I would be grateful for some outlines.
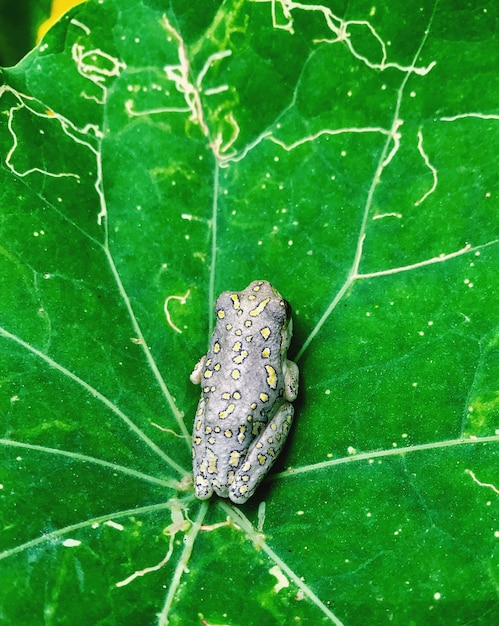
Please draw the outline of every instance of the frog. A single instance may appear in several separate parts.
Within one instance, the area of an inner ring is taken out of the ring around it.
[[[237,504],[245,504],[266,476],[284,447],[294,416],[293,402],[298,394],[299,372],[297,365],[286,357],[293,331],[290,305],[267,280],[254,280],[242,291],[225,291],[217,298],[215,306],[216,322],[207,353],[197,362],[190,376],[192,383],[201,385],[201,393],[194,421],[192,443],[194,486],[196,496],[201,500],[209,499],[214,493]]]

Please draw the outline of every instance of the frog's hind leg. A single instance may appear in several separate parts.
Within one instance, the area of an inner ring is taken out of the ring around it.
[[[211,450],[207,450],[207,453],[203,456],[199,458],[195,453],[195,449],[193,449],[194,455],[194,487],[197,499],[205,500],[211,497],[213,493],[213,478],[212,474],[216,471],[216,466],[217,458]]]
[[[234,503],[243,504],[251,497],[278,457],[285,443],[293,420],[294,410],[291,404],[285,403],[278,411],[259,436],[253,442],[250,447],[243,463],[236,473],[234,481],[230,488],[229,497]]]

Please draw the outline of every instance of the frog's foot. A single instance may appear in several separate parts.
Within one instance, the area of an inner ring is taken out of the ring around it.
[[[195,492],[198,499],[203,500],[209,499],[213,493],[213,488],[211,482],[201,475],[198,474],[195,478],[194,483]]]
[[[279,455],[285,443],[293,420],[294,410],[291,404],[285,403],[278,411],[259,436],[253,442],[242,465],[236,473],[234,483],[230,486],[229,499],[236,504],[244,504],[253,494],[272,466]]]

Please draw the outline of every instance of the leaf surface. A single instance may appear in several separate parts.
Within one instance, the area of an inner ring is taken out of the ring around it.
[[[228,1],[205,3],[106,0],[82,4],[64,17],[17,67],[2,71],[0,88],[1,266],[0,348],[2,413],[0,613],[5,623],[26,624],[320,624],[492,624],[499,617],[497,564],[498,457],[498,152],[496,6],[489,1],[459,9],[451,2],[369,5],[359,1],[318,4]],[[190,435],[199,391],[187,380],[194,364],[207,348],[216,296],[225,289],[240,290],[256,278],[270,280],[293,306],[295,334],[291,354],[302,371],[297,416],[288,444],[270,477],[246,505],[238,507],[216,499],[201,504],[192,494]]]

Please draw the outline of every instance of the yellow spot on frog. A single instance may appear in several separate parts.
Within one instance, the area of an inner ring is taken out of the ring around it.
[[[239,309],[240,307],[240,302],[239,298],[237,294],[232,294],[231,297],[231,301],[232,299],[234,309]]]
[[[270,298],[267,298],[263,300],[257,305],[257,307],[249,312],[249,315],[253,317],[260,315],[270,301]]]
[[[271,333],[271,331],[269,327],[265,327],[261,329],[260,332],[263,338],[266,340],[270,337]]]
[[[217,474],[218,470],[217,466],[218,458],[212,451],[208,449],[207,451],[208,463],[208,467],[207,469],[208,473],[213,474]]]
[[[232,451],[230,454],[229,460],[229,464],[231,467],[235,467],[239,464],[240,456],[240,452],[236,451]]]
[[[239,433],[237,437],[237,439],[239,443],[243,443],[245,438],[245,434],[247,430],[246,426],[244,425],[240,425],[239,428]]]
[[[219,412],[219,417],[220,419],[224,419],[228,417],[234,410],[235,409],[235,405],[232,403],[227,406],[227,408],[223,411]]]
[[[209,484],[208,480],[199,475],[196,478],[196,484],[201,487],[202,486],[208,486]],[[204,471],[205,468],[202,465],[201,468]]]
[[[225,317],[225,311],[223,310],[219,310],[217,313],[218,318],[220,319],[224,319]]]
[[[244,350],[239,354],[232,359],[234,363],[239,364],[240,364],[247,358],[248,354],[248,352]]]
[[[257,437],[260,433],[262,429],[262,422],[256,422],[253,424],[253,428],[252,431],[253,437]]]
[[[272,366],[268,365],[264,365],[267,372],[267,382],[270,388],[272,389],[276,389],[277,385],[277,375],[275,370]]]

